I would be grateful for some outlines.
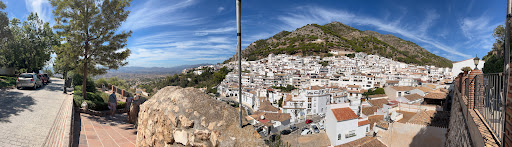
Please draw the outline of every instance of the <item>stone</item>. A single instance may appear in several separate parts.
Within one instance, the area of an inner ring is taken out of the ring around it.
[[[181,127],[188,128],[192,128],[194,124],[194,121],[191,120],[186,117],[187,116],[182,115],[180,117],[179,115],[180,124],[181,122]]]
[[[207,125],[206,119],[207,118],[203,117],[201,119],[201,126],[205,127],[205,128],[209,127]]]
[[[224,121],[219,121],[219,124],[218,122],[217,127],[222,127],[220,126],[224,125]]]
[[[204,140],[208,140],[210,137],[210,132],[207,130],[196,130],[194,131],[194,135],[197,139]]]
[[[187,132],[183,130],[179,131],[177,131],[173,132],[173,136],[176,143],[180,143],[186,146],[187,145],[189,145],[189,139],[188,132]]]
[[[213,146],[217,146],[218,144],[219,139],[218,141],[220,134],[220,132],[216,131],[214,131],[211,133],[210,140]]]
[[[148,100],[140,102],[138,113],[138,118],[134,118],[137,125],[137,133],[136,146],[179,146],[183,145],[188,146],[221,146],[225,145],[238,146],[266,146],[258,134],[254,135],[254,129],[251,127],[237,128],[228,126],[237,126],[239,112],[224,102],[211,98],[210,96],[195,88],[184,88],[169,86],[160,90]],[[228,137],[236,137],[234,142]],[[225,144],[223,138],[228,138]],[[222,125],[222,128],[217,127]]]
[[[209,130],[213,130],[216,125],[216,122],[210,122],[208,126],[208,128]]]
[[[174,108],[174,112],[178,112],[179,111],[179,107],[177,106],[175,107]]]

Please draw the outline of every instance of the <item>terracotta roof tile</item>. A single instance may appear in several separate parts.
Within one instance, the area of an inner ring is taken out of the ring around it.
[[[373,95],[370,95],[367,97],[372,98],[383,97],[387,97],[387,95],[385,94],[377,94]]]
[[[284,122],[282,121],[290,120],[291,117],[290,113],[265,113],[264,116],[265,119],[277,121]]]
[[[364,121],[360,121],[358,122],[358,126],[361,126],[366,125],[370,123],[369,120],[362,120]]]
[[[390,87],[396,90],[397,91],[409,91],[415,89],[414,87],[408,86],[393,86],[395,87]]]
[[[422,96],[415,93],[415,94],[407,95],[403,96],[410,101],[413,101],[423,98]]]
[[[440,93],[434,92],[436,93],[428,93],[428,94],[424,96],[424,98],[435,99],[446,99],[447,94],[445,93]]]
[[[359,118],[358,117],[350,108],[346,107],[343,108],[339,108],[331,109],[331,111],[332,111],[334,115],[338,122],[339,121],[343,121],[353,119]]]
[[[373,107],[363,107],[362,109],[362,113],[367,116],[375,115],[373,114],[380,108],[376,106],[371,106]]]
[[[383,104],[387,104],[389,103],[387,99],[370,99],[372,100],[368,100],[368,104],[369,103],[373,106],[377,106],[378,108],[382,108],[383,106]]]

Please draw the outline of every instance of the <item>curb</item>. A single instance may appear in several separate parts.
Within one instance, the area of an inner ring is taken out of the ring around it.
[[[49,146],[55,147],[68,146],[72,143],[71,138],[72,140],[72,134],[71,136],[72,131],[71,126],[72,128],[73,114],[73,99],[72,95],[66,95],[66,97],[59,110],[52,126],[47,136],[43,145],[44,147]]]

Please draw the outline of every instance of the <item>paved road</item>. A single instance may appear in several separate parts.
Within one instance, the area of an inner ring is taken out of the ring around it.
[[[17,90],[19,89],[0,90],[0,146],[41,146],[43,145],[61,107],[65,98],[71,98],[71,96],[63,94],[62,91],[63,79],[52,79],[53,82],[36,90],[30,89]]]

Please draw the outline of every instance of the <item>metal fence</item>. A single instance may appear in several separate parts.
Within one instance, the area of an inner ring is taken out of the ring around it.
[[[505,76],[501,73],[495,73],[493,74],[485,74],[476,76],[470,83],[474,83],[475,86],[474,91],[474,109],[478,111],[489,126],[498,139],[501,140],[503,136],[503,127],[504,119],[502,114],[505,110],[503,105],[505,100],[503,80],[505,80]],[[468,93],[469,89],[466,89],[465,93]],[[468,85],[468,83],[465,84]]]

